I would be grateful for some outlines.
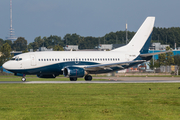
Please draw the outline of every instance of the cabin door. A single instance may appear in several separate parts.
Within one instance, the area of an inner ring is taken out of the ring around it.
[[[35,55],[30,55],[31,59],[31,66],[36,66],[36,59]]]

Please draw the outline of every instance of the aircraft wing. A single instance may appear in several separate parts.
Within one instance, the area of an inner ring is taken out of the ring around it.
[[[132,63],[139,63],[139,64],[143,62],[145,62],[145,60],[138,60],[134,61],[122,62],[107,64],[100,64],[94,65],[84,66],[84,69],[87,71],[104,70],[112,70],[113,67],[118,67],[123,69],[125,67]]]
[[[146,57],[155,55],[160,54],[171,52],[173,51],[163,51],[165,52],[160,52],[150,53],[144,54],[140,54],[141,57]]]

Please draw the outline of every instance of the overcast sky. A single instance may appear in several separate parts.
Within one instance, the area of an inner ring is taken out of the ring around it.
[[[129,31],[136,31],[140,26],[147,16],[155,16],[156,18],[155,27],[180,27],[180,0],[12,0],[13,6],[13,27],[15,30],[15,36],[20,37],[25,37],[28,43],[33,42],[35,37],[41,36],[41,37],[53,35],[61,36],[62,38],[68,33],[76,33],[82,36],[87,36],[100,37],[105,35],[106,33],[119,31],[121,30],[125,30],[125,23],[127,22]],[[9,35],[10,21],[10,0],[0,0],[0,38],[4,39]]]

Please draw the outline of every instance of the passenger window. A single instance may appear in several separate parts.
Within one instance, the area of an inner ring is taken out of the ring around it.
[[[43,59],[40,60],[43,61]]]
[[[46,61],[46,59],[43,60]]]
[[[19,60],[20,60],[20,59],[19,58]],[[40,59],[39,60],[40,62]]]
[[[47,60],[48,62],[48,59]]]
[[[51,60],[54,61],[54,59]]]
[[[51,61],[51,59],[48,60]]]

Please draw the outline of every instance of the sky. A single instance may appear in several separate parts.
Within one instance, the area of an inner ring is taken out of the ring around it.
[[[12,0],[13,18],[13,27],[15,31],[15,37],[23,37],[29,42],[27,43],[33,42],[35,38],[39,36],[44,37],[48,37],[51,35],[55,35],[63,37],[67,34],[71,34],[75,33],[81,36],[87,37],[85,36],[101,37],[108,33],[113,32],[120,31],[120,30],[124,31],[126,22],[127,22],[128,26],[128,30],[136,32],[145,19],[149,16],[155,16],[156,18],[155,27],[180,27],[180,0]],[[10,0],[0,0],[0,38],[5,40],[5,37],[9,37],[10,19]]]

